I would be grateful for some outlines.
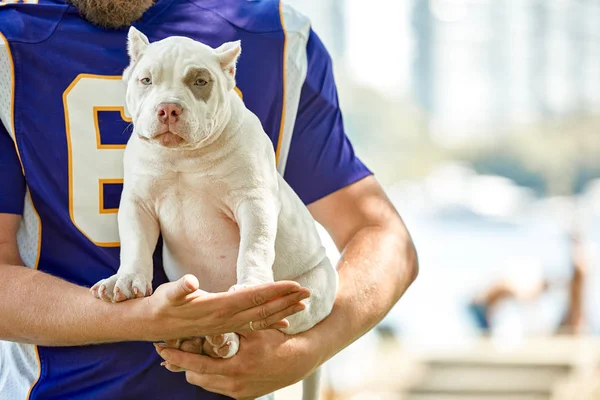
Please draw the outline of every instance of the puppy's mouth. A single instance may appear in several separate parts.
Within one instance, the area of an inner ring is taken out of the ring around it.
[[[168,132],[159,133],[149,138],[144,136],[139,136],[141,139],[155,143],[163,147],[171,148],[179,146],[186,141],[178,134],[170,131],[166,131]]]
[[[152,138],[152,140],[157,142],[161,145],[165,147],[176,147],[180,145],[184,140],[182,137],[175,133],[169,131],[158,135]]]

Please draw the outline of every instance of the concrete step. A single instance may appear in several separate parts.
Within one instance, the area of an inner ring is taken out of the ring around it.
[[[429,393],[420,393],[418,394],[412,393],[401,397],[401,400],[550,400],[550,396],[546,395],[524,394],[520,393],[510,394],[497,394],[481,393],[459,394]]]
[[[571,367],[567,365],[542,365],[521,363],[517,364],[490,363],[469,361],[445,361],[431,361],[426,364],[422,380],[410,389],[410,393],[425,393],[429,392],[467,395],[471,393],[483,393],[503,395],[528,394],[535,396],[549,396],[555,384],[569,373]]]

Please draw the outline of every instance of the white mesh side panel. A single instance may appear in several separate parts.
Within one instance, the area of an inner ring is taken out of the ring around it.
[[[0,34],[0,121],[9,132],[12,127],[11,118],[11,102],[12,80],[12,67],[9,56],[4,37]]]
[[[29,192],[27,191],[24,204],[24,211],[18,234],[18,242],[20,254],[26,266],[27,266],[35,269],[39,247],[40,229],[41,229],[39,217],[34,209]],[[12,138],[15,139],[15,132],[13,132],[12,119],[12,91],[13,67],[10,61],[11,60],[8,47],[4,37],[0,35],[0,119]]]
[[[310,27],[310,22],[308,18],[297,11],[292,7],[282,2],[281,14],[282,24],[286,35],[285,58],[285,69],[284,73],[285,85],[285,99],[284,120],[279,154],[278,163],[278,170],[282,176],[284,174],[288,155],[298,109],[301,91],[303,85],[307,74],[307,60],[306,47],[309,35]]]
[[[18,246],[20,254],[25,266],[32,268],[36,268],[37,259],[40,243],[40,224],[39,217],[33,207],[33,205],[29,191],[26,191],[23,216],[19,229],[17,237],[18,241]]]
[[[34,345],[16,343],[12,342],[0,341],[0,400],[24,400],[28,398],[29,391],[33,384],[37,379],[39,372],[36,351]]]
[[[0,341],[0,400],[23,400],[27,399],[29,391],[39,375],[39,366],[37,358],[35,345],[13,343],[13,342]],[[36,264],[39,247],[39,237],[41,226],[39,218],[33,207],[29,191],[27,191],[24,206],[24,212],[18,233],[18,244],[20,254],[26,266],[34,268]],[[14,140],[15,135],[12,129],[12,91],[13,67],[10,61],[9,50],[4,37],[0,35],[0,121]]]

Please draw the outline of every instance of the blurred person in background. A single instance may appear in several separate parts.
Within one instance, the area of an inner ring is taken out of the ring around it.
[[[486,334],[491,333],[506,322],[506,316],[512,317],[524,307],[536,307],[535,302],[550,290],[565,285],[568,292],[566,310],[558,325],[544,324],[541,330],[549,334],[556,333],[581,334],[586,332],[587,325],[584,316],[584,301],[586,284],[589,274],[589,270],[581,237],[577,230],[568,236],[571,267],[571,276],[568,282],[559,281],[555,282],[539,274],[531,279],[526,276],[532,266],[526,265],[516,271],[512,276],[495,281],[481,293],[475,297],[468,307],[469,312],[477,327]],[[507,303],[512,303],[513,307],[508,311],[498,312],[499,309],[506,308]],[[523,325],[531,325],[535,323],[521,318]],[[526,331],[531,327],[525,326]]]

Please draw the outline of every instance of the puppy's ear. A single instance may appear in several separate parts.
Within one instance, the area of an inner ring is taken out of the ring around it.
[[[240,40],[232,42],[227,42],[218,47],[215,51],[217,55],[220,65],[226,76],[232,80],[235,86],[236,63],[241,53],[241,42]]]
[[[148,38],[141,32],[137,29],[135,27],[131,26],[128,32],[128,37],[127,46],[128,52],[130,59],[130,64],[125,70],[123,74],[123,80],[126,81],[128,80],[132,69],[142,56],[144,51],[149,44]]]
[[[128,33],[128,41],[127,46],[129,55],[132,63],[137,62],[141,56],[143,52],[149,44],[148,38],[141,32],[137,29],[135,27],[131,26]]]

